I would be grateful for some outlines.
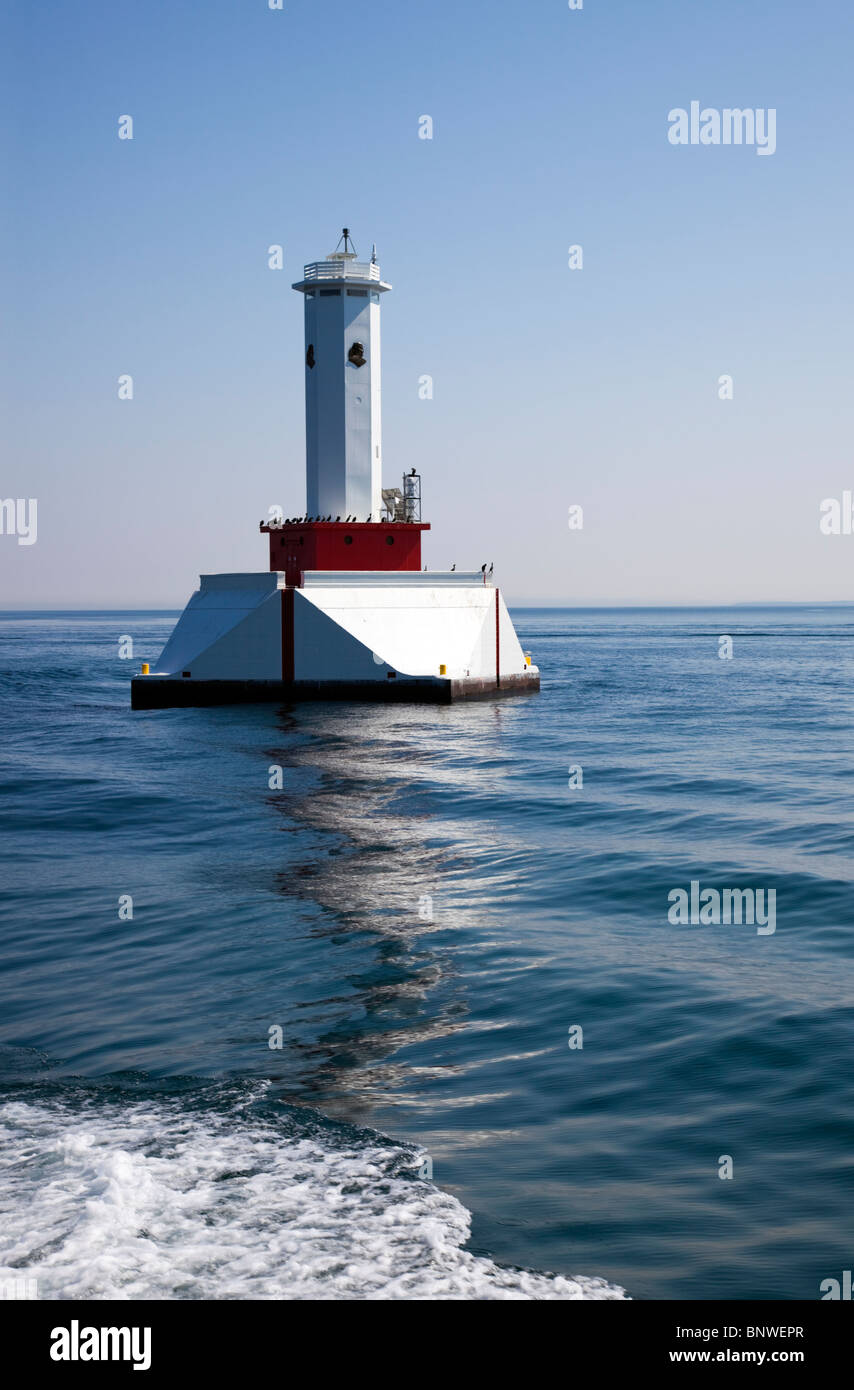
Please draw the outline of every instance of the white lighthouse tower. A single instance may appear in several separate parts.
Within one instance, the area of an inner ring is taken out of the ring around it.
[[[374,251],[370,261],[358,261],[348,228],[344,228],[338,248],[324,259],[304,266],[304,278],[292,286],[305,296],[306,499],[309,516],[351,518],[358,521],[379,520],[382,504],[381,373],[380,362],[380,296],[392,287],[382,280]]]

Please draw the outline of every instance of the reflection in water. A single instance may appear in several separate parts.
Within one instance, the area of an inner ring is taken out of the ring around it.
[[[365,1124],[372,1101],[415,1103],[405,1088],[412,1078],[411,1068],[390,1060],[402,1046],[445,1038],[464,1028],[469,1010],[464,983],[455,970],[453,937],[460,929],[476,933],[483,948],[489,945],[491,909],[502,884],[494,865],[513,853],[509,836],[487,820],[468,821],[461,839],[459,821],[443,817],[443,805],[456,788],[476,796],[486,776],[493,782],[501,775],[500,737],[506,710],[497,702],[452,708],[310,706],[280,714],[287,738],[267,750],[270,761],[286,769],[284,790],[268,798],[287,828],[295,823],[319,833],[325,851],[276,875],[276,890],[284,897],[312,902],[324,910],[313,932],[336,940],[366,934],[373,948],[361,971],[347,966],[340,993],[324,1002],[337,1005],[337,1021],[309,1043],[294,1038],[292,1044],[310,1070],[301,1070],[296,1094],[287,1064],[275,1079],[283,1097],[307,1099],[342,1118]],[[314,771],[317,784],[295,797],[288,785],[288,768]]]

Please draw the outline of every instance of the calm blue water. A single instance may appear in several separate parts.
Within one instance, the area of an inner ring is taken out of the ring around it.
[[[820,1281],[851,1267],[854,1203],[852,690],[854,686],[854,608],[832,607],[722,610],[518,611],[517,628],[544,676],[541,695],[444,708],[313,705],[131,713],[128,680],[164,643],[175,617],[161,614],[7,615],[0,620],[3,798],[0,1077],[0,1261],[5,1273],[37,1275],[43,1297],[82,1295],[552,1297],[613,1295],[617,1285],[633,1298],[818,1298]],[[776,927],[670,925],[667,894],[694,879],[706,886],[776,889]],[[117,658],[122,633],[135,637],[135,661]],[[718,659],[719,635],[734,637],[733,660]],[[583,767],[583,788],[568,788],[568,765]],[[119,897],[133,896],[133,920],[119,920]],[[567,1047],[570,1027],[583,1027],[583,1050]],[[732,1156],[733,1180],[718,1178],[720,1156]],[[282,790],[269,788],[269,767],[282,767]],[[572,1284],[523,1270],[579,1277]]]

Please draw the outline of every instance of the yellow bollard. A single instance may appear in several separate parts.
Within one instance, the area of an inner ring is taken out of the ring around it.
[[[439,669],[439,674],[444,676],[447,672],[446,664],[440,664]]]
[[[141,675],[149,675],[149,663],[143,661],[141,669]]]

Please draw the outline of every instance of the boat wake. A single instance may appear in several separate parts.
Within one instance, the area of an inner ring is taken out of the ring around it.
[[[0,1105],[0,1279],[37,1279],[40,1299],[622,1299],[625,1292],[599,1278],[559,1276],[500,1266],[466,1250],[471,1215],[456,1198],[418,1176],[420,1153],[375,1134],[334,1124],[313,1113],[271,1102],[264,1086],[205,1086],[164,1093],[69,1084],[8,1093]]]

